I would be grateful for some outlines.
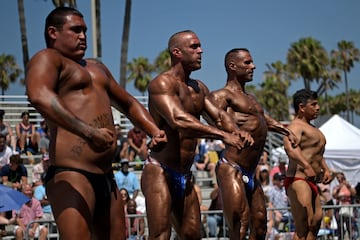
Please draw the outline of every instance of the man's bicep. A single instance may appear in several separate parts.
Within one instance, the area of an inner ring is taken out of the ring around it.
[[[156,111],[157,114],[161,116],[161,118],[165,119],[169,124],[171,124],[175,122],[177,117],[176,116],[180,114],[182,112],[184,112],[184,110],[179,99],[175,95],[159,94],[152,94],[150,97],[150,102],[151,112]]]
[[[27,87],[28,91],[34,89],[38,91],[42,88],[48,88],[55,89],[55,86],[59,83],[57,83],[59,75],[58,67],[56,61],[51,61],[54,59],[48,54],[42,54],[35,57],[31,60],[27,69],[26,82]]]
[[[302,131],[301,127],[298,126],[293,124],[290,124],[287,128],[295,135],[299,142],[301,141]],[[284,146],[285,150],[289,151],[294,149],[291,142],[290,141],[287,135],[283,137]],[[298,146],[297,149],[300,149],[300,146]]]

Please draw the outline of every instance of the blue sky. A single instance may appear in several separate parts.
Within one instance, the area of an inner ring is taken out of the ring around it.
[[[266,69],[265,64],[274,62],[278,60],[285,61],[287,51],[291,44],[301,38],[310,36],[320,41],[328,51],[337,48],[337,42],[341,40],[353,41],[356,47],[360,48],[360,16],[357,12],[360,8],[360,0],[303,0],[299,1],[291,0],[255,0],[251,1],[229,0],[183,0],[179,1],[165,0],[133,0],[128,60],[141,56],[147,57],[151,62],[166,47],[169,36],[175,32],[187,29],[191,29],[197,33],[202,43],[203,51],[203,59],[202,68],[191,75],[195,78],[200,79],[206,83],[211,91],[220,88],[225,84],[226,76],[223,65],[223,58],[225,53],[233,47],[246,47],[251,51],[256,67],[253,84],[257,85],[263,81],[263,73]],[[109,68],[115,78],[119,78],[120,51],[125,0],[107,0],[101,2],[102,52],[102,60]],[[11,0],[2,0],[0,4],[0,24],[1,28],[0,47],[0,53],[14,54],[18,62],[22,67],[22,59],[19,22],[17,8],[17,1]],[[53,9],[52,0],[25,0],[26,25],[27,29],[30,57],[45,46],[43,35],[44,22],[46,15]],[[92,57],[91,4],[89,0],[78,0],[78,8],[84,15],[89,29],[88,34],[88,46],[87,57]],[[360,64],[356,64],[348,76],[350,88],[360,89]],[[24,94],[24,88],[17,85],[12,85],[6,94]],[[289,90],[289,95],[293,94],[297,89],[303,87],[301,79],[292,85]],[[141,95],[130,83],[126,89],[133,95]],[[342,83],[333,94],[344,91],[344,87]]]

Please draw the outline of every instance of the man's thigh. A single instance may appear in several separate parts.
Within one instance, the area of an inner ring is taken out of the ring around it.
[[[163,169],[161,167],[153,165],[147,165],[144,169],[142,174],[141,181],[142,191],[145,197],[147,218],[149,227],[150,235],[157,236],[163,234],[170,234],[171,227],[170,224],[170,215],[172,200],[164,173]]]
[[[60,234],[63,239],[89,239],[91,233],[95,202],[95,196],[94,191],[90,183],[86,177],[80,173],[73,171],[64,171],[56,174],[47,184],[47,195],[52,207],[53,212]]]

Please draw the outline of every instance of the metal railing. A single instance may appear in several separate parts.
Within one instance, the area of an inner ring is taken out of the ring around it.
[[[323,216],[326,216],[326,211],[333,211],[334,216],[337,216],[331,221],[336,221],[335,226],[326,227],[326,223],[324,222],[324,218],[318,235],[318,239],[331,239],[346,240],[344,239],[352,240],[359,239],[359,235],[360,219],[358,212],[360,209],[360,204],[353,204],[351,205],[342,206],[338,205],[326,205],[322,206],[323,212]],[[148,226],[146,216],[146,214],[133,214],[125,216],[127,219],[134,218],[143,218],[145,223],[145,234],[140,236],[141,229],[137,225],[137,233],[135,237],[138,239],[148,236]],[[40,220],[36,220],[38,221],[33,221],[27,226],[25,234],[25,238],[26,240],[30,239],[28,233],[31,224],[37,222],[41,224],[52,224],[56,227],[55,221]],[[289,227],[283,229],[278,231],[277,234],[278,236],[273,237],[278,238],[287,234],[292,235],[294,230]],[[210,214],[218,214],[222,215],[224,213],[220,210],[213,211],[201,211],[202,219]],[[216,237],[228,239],[227,226],[224,218],[222,227],[224,231],[221,236]],[[351,216],[347,216],[339,214],[342,208],[346,208],[351,209]],[[60,239],[59,233],[58,233],[56,228],[54,232],[49,233],[48,238],[56,239]],[[286,210],[290,211],[290,208],[268,208],[267,211],[271,213],[277,210]],[[203,222],[205,228],[206,234],[203,239],[209,238],[208,231],[206,223]],[[172,239],[176,237],[176,233],[172,230]],[[340,226],[344,226],[344,231],[340,231]],[[8,235],[6,239],[12,239]],[[290,218],[288,222],[289,224],[292,220]],[[130,232],[130,229],[127,230]]]

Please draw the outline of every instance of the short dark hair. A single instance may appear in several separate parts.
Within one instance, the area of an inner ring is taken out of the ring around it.
[[[307,101],[310,100],[317,100],[318,98],[317,93],[311,90],[305,89],[301,89],[297,91],[296,91],[294,95],[293,96],[293,105],[295,113],[297,113],[299,109],[299,104],[301,103],[305,105],[306,105]]]
[[[46,19],[45,24],[44,34],[47,47],[51,46],[50,45],[50,37],[48,33],[48,29],[51,25],[52,26],[60,30],[66,21],[65,17],[69,15],[76,15],[82,18],[83,18],[83,14],[76,9],[75,8],[67,7],[57,7],[49,13]]]
[[[29,112],[25,111],[21,113],[21,117],[22,119],[25,115],[30,116]]]
[[[235,54],[236,54],[241,51],[249,52],[250,51],[246,48],[234,48],[232,49],[225,54],[224,62],[225,66],[225,69],[228,70],[228,65],[230,60],[234,55]]]
[[[10,163],[21,164],[23,163],[23,161],[20,155],[18,154],[13,154],[15,155],[11,155],[10,158]]]

